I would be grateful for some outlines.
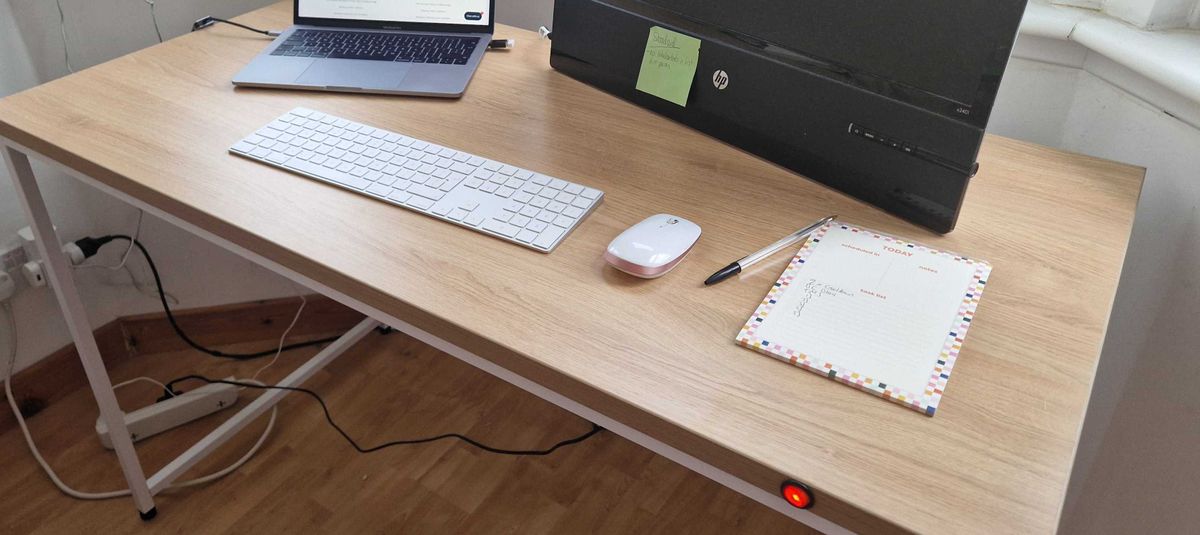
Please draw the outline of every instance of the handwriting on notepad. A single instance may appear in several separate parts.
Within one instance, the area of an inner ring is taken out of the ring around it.
[[[800,296],[792,312],[795,317],[800,317],[805,307],[813,300],[819,298],[854,297],[854,293],[840,287],[820,282],[815,279],[809,279],[800,290]]]

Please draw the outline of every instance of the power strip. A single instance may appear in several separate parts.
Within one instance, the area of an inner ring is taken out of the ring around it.
[[[125,414],[125,422],[133,441],[137,442],[232,406],[236,403],[238,396],[238,386],[224,384],[209,384],[197,389],[132,412]],[[107,449],[113,449],[112,441],[106,423],[99,418],[95,426],[101,443]],[[226,380],[235,380],[232,376]]]

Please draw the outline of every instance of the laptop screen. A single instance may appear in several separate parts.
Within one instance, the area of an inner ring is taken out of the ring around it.
[[[333,19],[380,22],[469,25],[488,26],[492,15],[489,11],[490,0],[298,0],[298,16],[304,18]]]

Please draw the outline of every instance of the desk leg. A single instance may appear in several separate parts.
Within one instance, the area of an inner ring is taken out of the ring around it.
[[[100,354],[86,310],[80,297],[68,262],[60,247],[60,243],[27,156],[9,147],[4,147],[4,159],[29,220],[52,287],[64,316],[101,414],[110,431],[115,451],[136,505],[143,520],[153,519],[156,512],[148,484],[124,421],[124,415],[118,404],[108,375]]]

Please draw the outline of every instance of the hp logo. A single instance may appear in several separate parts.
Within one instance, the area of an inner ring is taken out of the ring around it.
[[[714,72],[712,80],[715,88],[722,91],[728,87],[730,79],[728,74],[723,70],[718,70]]]

